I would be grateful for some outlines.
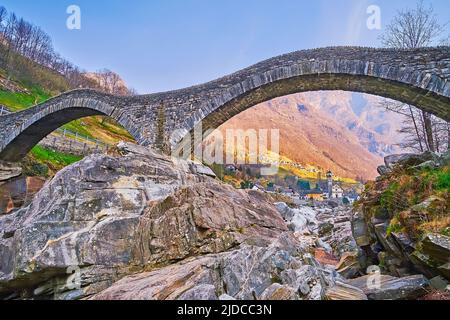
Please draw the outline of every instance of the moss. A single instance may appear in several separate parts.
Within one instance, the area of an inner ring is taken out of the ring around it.
[[[386,235],[390,237],[391,233],[396,233],[403,232],[404,230],[404,228],[399,221],[398,218],[394,217],[391,221],[387,229]]]
[[[392,182],[385,191],[383,191],[380,198],[379,203],[381,207],[386,209],[390,212],[396,212],[402,204],[402,201],[399,201],[399,194],[398,196],[399,184],[396,182]]]
[[[430,232],[447,235],[449,233],[450,219],[448,212],[450,212],[450,165],[439,168],[426,168],[410,170],[398,170],[374,182],[367,184],[361,200],[355,204],[355,208],[359,208],[364,214],[367,221],[373,218],[391,218],[387,232],[405,232],[413,239],[418,239]]]

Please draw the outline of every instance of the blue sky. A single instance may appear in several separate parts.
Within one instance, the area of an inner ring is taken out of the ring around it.
[[[69,60],[86,70],[93,71],[103,68],[108,68],[119,73],[130,86],[142,93],[156,92],[185,87],[214,79],[270,57],[296,50],[334,45],[350,45],[379,46],[378,37],[381,31],[366,29],[367,6],[374,4],[381,8],[382,27],[386,25],[398,9],[414,5],[412,0],[188,0],[1,0],[1,4],[18,15],[40,26],[52,37],[56,50]],[[66,8],[73,3],[81,8],[82,30],[67,30],[66,25]],[[427,0],[427,4],[432,4],[442,22],[449,20],[450,0]]]

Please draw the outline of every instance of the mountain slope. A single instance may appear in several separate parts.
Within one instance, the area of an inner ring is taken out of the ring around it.
[[[299,99],[304,101],[325,112],[355,134],[363,145],[372,153],[384,156],[400,151],[396,144],[402,140],[402,136],[398,134],[402,121],[402,116],[395,113],[387,111],[379,105],[386,99],[371,95],[340,91],[326,91],[322,92],[311,92],[298,95]]]
[[[373,111],[376,100],[365,100],[363,104],[358,105],[352,101],[352,93],[342,92],[317,92],[313,93],[297,94],[272,100],[256,106],[236,116],[221,126],[220,130],[233,129],[280,129],[280,154],[299,163],[316,165],[325,170],[329,169],[339,176],[354,178],[372,179],[377,176],[376,167],[382,163],[382,156],[393,151],[394,147],[389,142],[391,132],[396,132],[391,119],[383,115],[383,110],[379,109]],[[383,134],[377,133],[373,128],[383,124],[383,119],[388,130]]]

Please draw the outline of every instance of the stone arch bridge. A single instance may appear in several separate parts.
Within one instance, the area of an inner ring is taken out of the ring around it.
[[[203,130],[215,128],[237,114],[259,103],[288,94],[310,91],[325,90],[342,90],[367,93],[393,99],[413,105],[450,122],[450,47],[442,47],[407,50],[382,49],[351,47],[331,47],[327,48],[299,51],[272,58],[222,78],[203,84],[175,91],[130,97],[121,97],[104,94],[90,90],[76,90],[65,93],[27,110],[0,117],[0,159],[7,161],[18,161],[28,153],[31,148],[47,135],[65,123],[83,117],[95,115],[106,115],[112,117],[128,130],[140,144],[153,146],[162,150],[176,146],[201,120]]]

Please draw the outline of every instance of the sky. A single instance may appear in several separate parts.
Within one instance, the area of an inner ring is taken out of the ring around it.
[[[150,93],[182,88],[212,80],[274,56],[302,49],[342,45],[380,46],[379,36],[397,11],[403,8],[415,6],[412,0],[210,0],[14,0],[0,0],[0,5],[42,28],[52,37],[55,49],[65,58],[87,71],[94,71],[107,68],[119,73],[129,86],[141,93]],[[81,11],[81,30],[70,30],[65,26],[69,15],[66,11],[69,5],[78,5]],[[441,22],[450,20],[450,0],[427,0],[425,4],[432,4]],[[366,25],[368,17],[367,8],[373,4],[380,8],[381,30],[370,30]]]

